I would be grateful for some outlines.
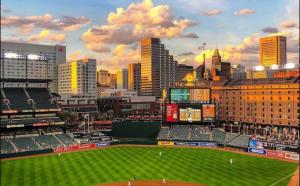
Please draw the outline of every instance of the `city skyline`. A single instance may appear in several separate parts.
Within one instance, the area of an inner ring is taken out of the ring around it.
[[[234,5],[227,1],[188,1],[184,0],[170,1],[153,1],[149,0],[141,1],[89,1],[80,6],[62,6],[71,3],[67,0],[54,3],[48,2],[41,3],[31,0],[25,3],[14,1],[3,1],[1,7],[1,21],[2,31],[1,36],[2,40],[9,40],[41,44],[61,44],[67,46],[67,59],[72,60],[88,57],[97,59],[97,66],[114,72],[118,69],[126,68],[129,63],[140,62],[140,51],[139,40],[148,37],[159,37],[174,56],[178,62],[197,67],[202,62],[201,47],[203,42],[207,43],[207,65],[211,63],[210,59],[215,47],[219,48],[223,60],[235,64],[242,64],[246,66],[259,65],[259,38],[280,33],[287,37],[287,52],[288,62],[297,62],[299,53],[299,36],[298,1],[285,1],[279,0],[262,2],[258,1],[246,2],[238,1]],[[276,10],[266,14],[266,9]],[[259,18],[259,22],[255,21]]]

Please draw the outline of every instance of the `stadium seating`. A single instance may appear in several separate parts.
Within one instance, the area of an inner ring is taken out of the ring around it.
[[[6,153],[11,153],[15,152],[15,149],[10,142],[6,139],[1,139],[1,154]]]
[[[44,88],[28,88],[26,89],[29,95],[34,101],[34,105],[36,109],[56,109],[58,108],[56,104],[50,102],[51,97],[48,91],[48,89]]]
[[[239,136],[234,139],[228,143],[228,145],[236,147],[244,147],[244,148],[248,147],[249,141],[250,136],[249,135],[245,135],[243,134]]]
[[[185,125],[175,125],[171,127],[170,134],[170,140],[188,140],[190,130],[189,126]]]
[[[192,128],[191,134],[191,138],[190,138],[191,140],[206,141],[210,141],[211,139],[210,140],[211,133],[208,127],[193,125]]]
[[[32,137],[23,137],[19,138],[15,138],[10,140],[15,144],[18,149],[18,151],[27,151],[38,150],[40,149],[38,145],[33,141]]]
[[[27,101],[28,99],[26,94],[24,90],[24,88],[3,88],[4,94],[5,92],[6,97],[9,101],[10,103],[9,105],[11,109],[22,110],[33,110],[33,109],[32,105],[29,105]]]
[[[51,148],[55,148],[60,146],[64,146],[52,135],[40,135],[42,136],[37,136],[33,138],[45,149]]]
[[[60,139],[64,144],[68,146],[69,145],[73,144],[74,142],[73,138],[72,138],[67,134],[57,134],[56,137]]]
[[[221,130],[223,129],[213,128],[212,131],[212,140],[220,144],[224,144],[226,134],[225,131]]]
[[[168,139],[169,133],[169,127],[162,127],[158,135],[158,139],[163,140],[164,140]]]
[[[236,133],[226,133],[225,139],[225,143],[227,143],[231,141],[240,135]]]

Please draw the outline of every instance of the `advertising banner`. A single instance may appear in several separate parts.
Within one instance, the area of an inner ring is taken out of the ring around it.
[[[211,122],[215,121],[215,105],[213,104],[203,104],[202,107],[203,118],[203,122]]]
[[[97,147],[109,146],[111,144],[108,142],[99,142],[101,143],[97,143],[96,146]]]
[[[178,105],[176,104],[167,104],[166,107],[166,121],[169,122],[178,122]]]
[[[299,154],[288,152],[283,153],[285,154],[284,158],[287,159],[295,160],[299,160]]]
[[[285,158],[285,153],[281,151],[270,150],[266,150],[267,153],[266,153],[268,157],[283,158]]]
[[[172,141],[158,141],[158,145],[166,145],[170,146],[174,145],[174,142]]]
[[[77,145],[73,145],[66,147],[58,147],[54,149],[54,152],[62,152],[75,151],[83,149],[94,148],[96,148],[96,144],[92,143],[94,144],[87,144]]]
[[[214,142],[174,142],[174,145],[183,146],[197,146],[201,147],[199,146],[206,147],[216,147],[216,143]]]
[[[248,152],[260,154],[266,154],[267,153],[265,149],[261,149],[253,148],[249,147],[251,148],[248,148]]]

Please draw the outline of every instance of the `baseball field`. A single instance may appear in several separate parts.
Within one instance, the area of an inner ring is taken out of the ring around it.
[[[230,152],[204,148],[172,148],[162,147],[120,146],[118,147],[68,153],[59,154],[51,154],[44,156],[40,156],[1,161],[1,186],[67,186],[71,185],[82,186],[97,185],[121,182],[128,183],[129,180],[161,180],[165,179],[166,183],[174,181],[198,184],[203,185],[214,185],[218,186],[223,185],[233,186],[237,185],[248,186],[283,186],[287,185],[296,169],[299,164],[277,160],[251,156]]]

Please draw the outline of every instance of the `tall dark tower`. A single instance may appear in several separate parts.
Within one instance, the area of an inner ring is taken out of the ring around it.
[[[222,69],[218,69],[221,65],[220,66],[221,62],[221,57],[219,53],[219,50],[216,48],[214,51],[212,58],[211,73],[214,78],[215,76],[219,75],[218,72]]]

